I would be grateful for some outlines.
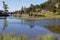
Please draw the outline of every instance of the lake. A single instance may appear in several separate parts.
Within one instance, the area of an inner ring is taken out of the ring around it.
[[[32,38],[33,36],[33,38],[37,36],[38,35],[53,34],[60,35],[59,33],[54,32],[44,26],[48,26],[52,25],[56,26],[60,25],[60,19],[52,19],[40,20],[41,21],[35,20],[37,21],[29,20],[30,21],[19,19],[18,17],[18,19],[14,17],[0,17],[0,34],[4,33],[8,34],[12,32],[14,35],[27,35]],[[60,31],[60,30],[59,29],[59,31]]]

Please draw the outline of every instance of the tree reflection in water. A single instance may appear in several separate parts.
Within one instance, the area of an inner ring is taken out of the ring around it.
[[[35,23],[31,22],[30,25],[31,30],[33,28],[34,28]]]
[[[6,16],[4,19],[3,29],[1,30],[5,30],[7,26]]]
[[[31,29],[35,27],[35,21],[31,20],[26,21],[24,22],[29,22],[27,24]]]
[[[31,29],[34,28],[34,25],[30,24],[30,27]]]

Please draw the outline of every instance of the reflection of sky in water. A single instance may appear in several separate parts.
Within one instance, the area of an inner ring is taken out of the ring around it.
[[[23,21],[19,19],[6,19],[7,25],[6,29],[4,30],[2,30],[4,22],[4,20],[2,19],[0,19],[0,33],[5,32],[7,33],[12,32],[16,34],[25,34],[31,36],[35,36],[40,34],[41,36],[41,34],[44,35],[42,34],[52,33],[52,32],[45,28],[44,29],[44,25],[52,25],[60,24],[60,20],[58,20],[56,24],[55,23],[56,20],[52,21],[52,20],[38,21]],[[31,26],[32,26],[32,27],[31,28]]]

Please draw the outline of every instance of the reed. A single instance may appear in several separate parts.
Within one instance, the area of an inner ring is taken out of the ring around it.
[[[9,34],[4,34],[0,35],[0,40],[30,40],[30,38],[26,35],[25,35],[13,36],[13,34],[11,33]],[[42,36],[40,35],[39,34],[36,38],[36,40],[58,40],[58,38],[50,34],[47,34]],[[32,39],[33,39],[33,38],[32,37]]]
[[[6,33],[2,34],[0,37],[0,40],[28,40],[28,36],[26,35],[18,36],[14,36],[12,33],[8,34],[4,34]]]
[[[46,34],[48,35],[41,36],[37,36],[36,40],[58,40],[58,38],[50,34]]]

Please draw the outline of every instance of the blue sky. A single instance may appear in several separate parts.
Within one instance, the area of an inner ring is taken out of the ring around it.
[[[43,3],[47,1],[48,0],[0,0],[0,10],[3,10],[2,5],[3,7],[2,2],[3,1],[5,1],[9,8],[8,10],[11,11],[20,10],[22,6],[29,7],[31,3],[32,4],[35,5]]]

